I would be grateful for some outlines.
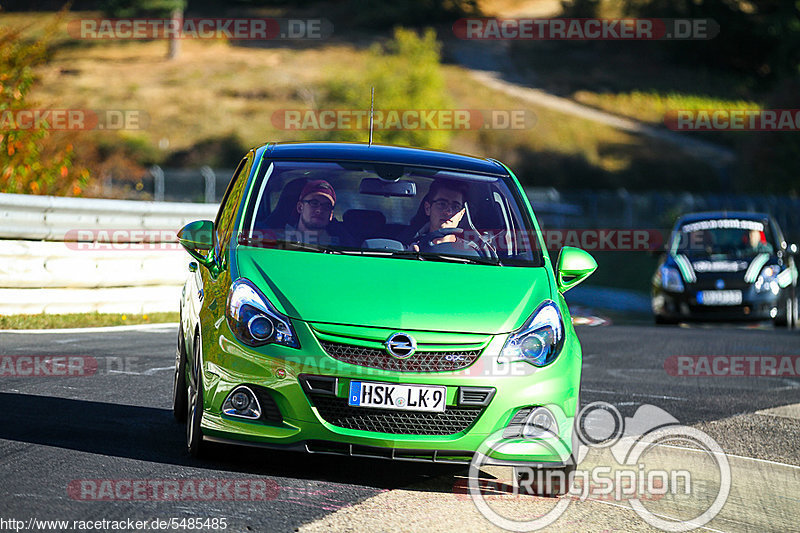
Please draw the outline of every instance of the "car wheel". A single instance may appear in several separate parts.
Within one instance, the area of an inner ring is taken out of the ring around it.
[[[677,323],[677,320],[672,319],[664,316],[662,315],[655,314],[654,317],[654,321],[656,325],[673,325]]]
[[[791,329],[793,325],[792,323],[794,317],[793,302],[791,298],[787,296],[782,310],[779,311],[773,322],[776,327],[786,327]]]
[[[785,317],[783,321],[783,325],[790,329],[797,327],[797,321],[798,309],[797,311],[798,299],[796,298],[786,297],[785,313]]]
[[[182,330],[179,326],[178,337],[173,384],[173,413],[174,417],[177,421],[182,423],[186,421],[187,415],[187,399],[186,366],[186,349]]]
[[[203,441],[203,436],[201,426],[203,407],[203,389],[201,365],[200,359],[201,351],[201,343],[199,333],[195,338],[193,364],[191,370],[191,374],[187,390],[187,409],[186,432],[187,449],[190,455],[195,458],[201,458],[204,454],[206,445]]]

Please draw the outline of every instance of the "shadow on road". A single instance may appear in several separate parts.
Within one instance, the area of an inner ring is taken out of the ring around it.
[[[193,460],[185,450],[184,425],[176,423],[170,410],[165,409],[32,395],[0,392],[0,404],[4,414],[0,434],[1,439],[62,448],[102,455],[227,472],[236,472],[364,486],[380,489],[405,488],[434,477],[452,478],[453,483],[437,483],[431,490],[451,491],[457,477],[466,473],[466,468],[458,465],[423,464],[346,457],[309,455],[300,453],[225,445],[209,445],[212,460]]]

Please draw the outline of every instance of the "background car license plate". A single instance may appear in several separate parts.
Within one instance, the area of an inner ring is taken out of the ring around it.
[[[349,405],[354,406],[417,411],[444,412],[446,403],[446,386],[409,385],[386,383],[350,381]]]
[[[697,293],[697,300],[699,304],[706,305],[738,305],[742,303],[742,292],[739,290],[720,290],[716,291],[701,291]]]

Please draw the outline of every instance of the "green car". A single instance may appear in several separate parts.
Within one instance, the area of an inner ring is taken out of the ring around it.
[[[513,172],[499,161],[430,150],[352,143],[268,143],[247,153],[230,181],[215,221],[194,221],[180,231],[179,240],[193,258],[182,296],[173,396],[175,417],[186,422],[188,452],[197,457],[208,450],[208,443],[239,444],[299,451],[434,462],[469,462],[478,451],[492,464],[567,470],[573,464],[573,419],[578,411],[582,356],[563,293],[593,273],[597,263],[584,250],[564,247],[554,271],[530,204]],[[485,448],[493,437],[504,445]]]

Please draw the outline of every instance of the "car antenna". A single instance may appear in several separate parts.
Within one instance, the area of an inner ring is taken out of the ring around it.
[[[373,134],[373,118],[374,96],[374,85],[371,89],[371,97],[370,112],[369,119],[370,117],[369,128],[369,146],[373,145],[372,144]]]

